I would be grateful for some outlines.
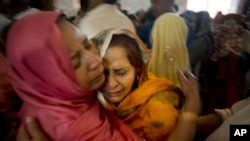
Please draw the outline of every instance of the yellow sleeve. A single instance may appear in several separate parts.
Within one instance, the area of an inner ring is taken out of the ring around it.
[[[162,92],[157,94],[150,98],[148,102],[146,103],[140,111],[141,118],[140,122],[144,123],[141,125],[143,129],[143,135],[147,141],[150,140],[150,141],[159,140],[166,140],[168,135],[172,131],[175,126],[178,119],[179,114],[178,109],[175,108],[175,104],[178,103],[178,95],[177,97],[171,92]]]

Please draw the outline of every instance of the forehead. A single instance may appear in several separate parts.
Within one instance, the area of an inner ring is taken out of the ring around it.
[[[123,47],[122,47],[119,45],[114,45],[116,46],[109,47],[107,50],[106,55],[105,53],[104,58],[126,58],[127,60],[126,51]]]
[[[63,40],[68,51],[72,52],[73,51],[80,47],[79,45],[82,44],[85,39],[85,38],[75,26],[69,22],[65,20],[59,23],[59,29],[60,29]]]
[[[104,56],[103,61],[106,62],[119,65],[126,64],[130,64],[130,63],[126,54],[126,52],[124,48],[119,46],[113,46],[109,48],[108,47],[106,54]]]

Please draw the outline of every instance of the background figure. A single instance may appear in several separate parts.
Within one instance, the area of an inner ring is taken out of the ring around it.
[[[145,11],[142,9],[138,10],[135,14],[129,14],[127,15],[129,18],[133,23],[136,29],[136,33],[144,26],[148,19],[146,11]]]
[[[0,0],[0,53],[6,54],[5,53],[5,46],[4,48],[5,44],[4,37],[4,32],[6,28],[11,22],[10,4],[8,0]]]
[[[220,11],[218,12],[217,13],[214,18],[213,21],[214,24],[217,24],[223,22],[221,21],[224,15],[223,15],[221,11]]]
[[[140,28],[137,32],[137,33],[140,38],[144,43],[147,47],[149,49],[153,48],[151,46],[150,36],[152,27],[153,27],[154,22],[156,18],[153,12],[152,8],[149,8],[147,12],[147,19],[148,19],[143,26],[143,27]]]
[[[202,78],[203,82],[201,84],[203,101],[204,105],[203,113],[212,113],[214,108],[222,108],[231,107],[233,103],[243,98],[244,84],[243,85],[244,79],[248,66],[246,58],[246,47],[244,47],[245,41],[243,40],[244,34],[243,24],[242,17],[237,14],[229,14],[221,17],[221,23],[213,24],[213,33],[214,45],[213,50],[211,56],[204,67],[204,78]]]
[[[0,23],[0,27],[2,27],[2,24],[6,22],[5,20],[7,19],[7,20],[11,18],[12,14],[12,10],[10,8],[10,4],[11,4],[10,0],[0,0],[0,20],[1,18]]]
[[[165,13],[173,13],[175,12],[174,5],[174,0],[151,0],[151,8],[153,15],[154,13],[155,18],[157,18],[161,15]],[[154,26],[154,21],[152,21],[144,26],[138,33],[138,35],[141,39],[147,46],[150,50],[152,48],[151,43],[150,35],[151,35],[153,24]],[[185,20],[185,22],[188,28],[188,34],[186,40],[186,44],[188,47],[193,39],[194,34],[192,28],[188,22],[188,21]]]
[[[27,15],[32,14],[41,10],[44,11],[53,11],[54,9],[54,5],[53,0],[13,0],[12,4],[12,8],[15,10],[15,14],[13,18],[15,20],[21,19],[23,17]]]
[[[152,28],[154,24],[156,18],[157,18],[164,13],[171,12],[171,13],[175,11],[174,10],[172,6],[174,5],[174,0],[151,0],[151,7],[148,12],[149,12],[150,15],[152,13],[154,17],[154,20],[151,21],[138,31],[138,35],[145,44],[147,45],[148,49],[152,49],[150,36],[151,34]]]
[[[29,4],[30,7],[36,8],[40,10],[47,11],[53,11],[54,9],[54,0],[28,0],[30,1]]]
[[[201,70],[200,70],[203,64],[208,60],[211,55],[213,47],[213,40],[211,30],[211,19],[209,13],[206,11],[201,11],[196,13],[189,11],[182,14],[182,16],[190,22],[193,28],[193,31],[195,31],[195,35],[193,40],[189,46],[188,47],[188,48],[190,63],[192,71],[199,80],[199,74]]]
[[[159,17],[156,21],[152,31],[152,43],[153,41],[152,56],[149,66],[149,70],[158,77],[164,77],[168,79],[173,82],[173,84],[179,87],[180,85],[179,81],[177,77],[176,72],[178,69],[185,70],[189,70],[189,60],[188,51],[186,45],[186,41],[188,29],[183,19],[180,17],[176,15],[171,13],[167,13]]]
[[[176,4],[173,5],[174,13],[178,13],[179,11],[179,6]]]
[[[195,31],[196,27],[196,12],[189,10],[187,10],[180,14],[181,18],[182,17],[187,21],[189,22],[191,26],[193,31]]]
[[[85,11],[87,8],[86,15],[79,20],[78,26],[81,32],[82,32],[87,35],[88,38],[91,38],[101,31],[111,28],[126,28],[134,32],[136,32],[133,24],[131,20],[125,15],[118,10],[115,4],[117,0],[87,0],[89,1],[85,1],[81,2],[81,7],[85,7]]]

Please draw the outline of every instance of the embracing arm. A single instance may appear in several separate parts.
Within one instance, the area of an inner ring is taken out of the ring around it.
[[[197,123],[197,132],[200,133],[207,135],[209,135],[211,133],[221,125],[222,121],[220,117],[215,113],[210,113],[212,114],[204,115],[199,117]]]
[[[50,140],[45,134],[40,127],[38,123],[35,119],[31,117],[27,117],[26,120],[25,128],[23,124],[19,129],[19,131],[17,137],[17,141],[50,141]]]
[[[221,125],[226,119],[230,117],[235,113],[239,111],[245,107],[246,106],[250,104],[249,98],[248,98],[241,100],[233,104],[231,108],[219,109],[215,109],[213,113],[206,115],[201,116],[198,118],[197,127],[197,132],[200,133],[208,135],[211,133]]]
[[[185,96],[185,102],[183,108],[183,110],[177,123],[175,128],[171,133],[168,138],[167,141],[192,141],[194,140],[194,136],[196,132],[196,126],[197,118],[200,108],[200,101],[198,83],[196,79],[192,73],[188,71],[178,71],[178,76],[181,84],[181,88]]]

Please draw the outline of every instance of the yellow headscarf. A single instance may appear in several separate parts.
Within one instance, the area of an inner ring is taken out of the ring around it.
[[[157,76],[160,77],[164,77],[168,79],[173,82],[174,85],[179,86],[180,86],[176,73],[177,69],[185,70],[189,69],[189,60],[188,53],[186,45],[186,42],[188,30],[186,24],[182,18],[174,14],[170,13],[166,13],[159,17],[156,21],[153,27],[151,35],[152,37],[153,43],[152,54],[151,59],[149,65],[149,70]]]

